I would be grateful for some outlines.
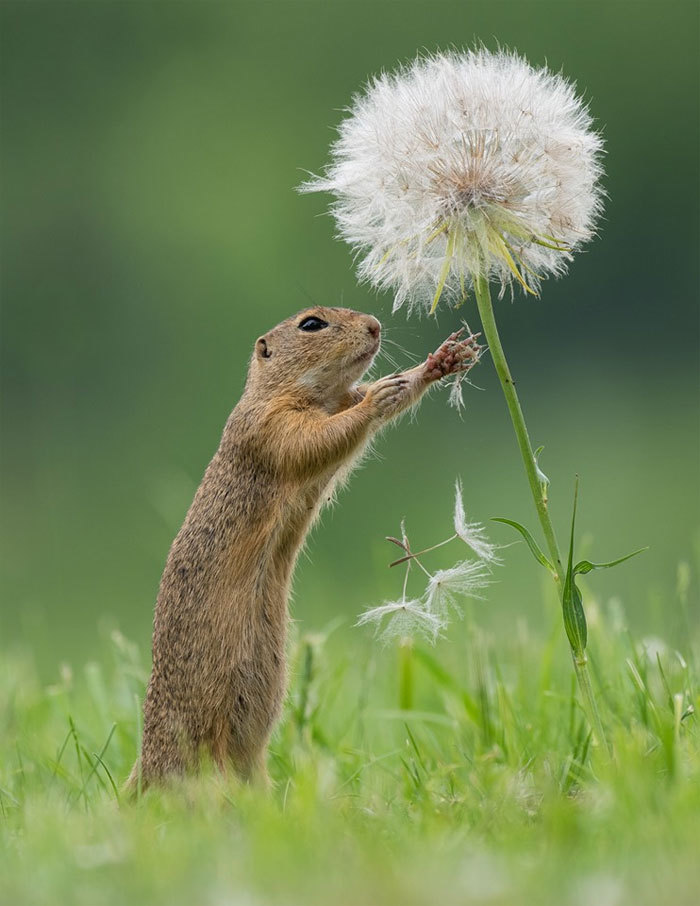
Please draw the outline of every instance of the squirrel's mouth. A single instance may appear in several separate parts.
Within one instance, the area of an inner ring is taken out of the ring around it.
[[[371,361],[378,352],[380,347],[380,340],[377,338],[370,348],[358,356],[353,360],[353,364],[357,364]]]

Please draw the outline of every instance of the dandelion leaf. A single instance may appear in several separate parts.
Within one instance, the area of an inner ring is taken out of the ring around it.
[[[628,560],[647,550],[649,547],[644,547],[615,560],[607,562],[595,563],[585,559],[580,561],[574,566],[573,571],[574,575],[581,574],[585,574],[594,570],[611,568]]]
[[[529,531],[521,524],[513,520],[502,517],[493,517],[492,521],[509,525],[517,530],[525,540],[530,550],[537,561],[551,572],[555,573],[554,567],[545,555]]]

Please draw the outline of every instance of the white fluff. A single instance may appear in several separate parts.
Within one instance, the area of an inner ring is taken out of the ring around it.
[[[443,629],[445,624],[442,618],[436,614],[431,612],[418,600],[409,600],[403,599],[399,601],[387,602],[382,605],[366,610],[357,620],[357,626],[373,623],[377,628],[377,632],[384,619],[388,619],[381,634],[381,638],[386,642],[393,638],[412,637],[418,633],[434,644]]]
[[[461,616],[461,609],[457,600],[462,597],[469,597],[480,598],[478,592],[488,586],[491,582],[491,575],[487,564],[480,560],[465,560],[448,569],[438,570],[429,580],[425,594],[426,611],[436,615],[440,620],[446,621],[451,609]]]
[[[541,277],[564,272],[573,251],[592,236],[603,194],[599,185],[602,139],[592,128],[588,110],[562,75],[535,68],[517,54],[482,50],[422,57],[395,74],[382,74],[371,81],[365,93],[356,96],[331,151],[332,160],[324,176],[309,180],[302,191],[330,191],[337,197],[332,207],[341,237],[353,245],[359,258],[358,277],[381,289],[394,289],[396,309],[407,300],[410,308],[435,305],[442,294],[458,303],[479,275],[501,284],[503,289],[515,280],[526,290],[537,291]]]
[[[461,482],[457,478],[455,486],[454,528],[457,535],[482,561],[492,565],[497,565],[501,563],[501,558],[497,555],[498,545],[489,541],[485,528],[480,522],[468,522],[463,503]]]

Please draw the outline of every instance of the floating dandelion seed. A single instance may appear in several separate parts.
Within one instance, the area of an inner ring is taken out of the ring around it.
[[[356,625],[360,626],[372,623],[377,627],[377,632],[384,619],[389,618],[383,630],[379,635],[386,642],[396,638],[412,637],[416,635],[421,635],[431,642],[435,642],[445,627],[445,623],[438,615],[427,610],[423,602],[419,600],[409,600],[404,599],[394,602],[389,602],[366,611],[358,618]]]
[[[481,560],[489,564],[498,564],[502,562],[496,552],[500,547],[489,541],[485,528],[480,522],[469,523],[467,520],[463,502],[461,482],[458,478],[455,485],[454,529],[457,535],[464,543],[468,545]]]
[[[445,621],[452,609],[461,616],[461,609],[459,605],[459,597],[470,597],[477,598],[481,597],[479,593],[491,583],[491,574],[487,564],[479,560],[465,560],[448,569],[439,570],[430,577],[426,591],[425,602],[427,610],[441,619]]]
[[[405,555],[390,564],[391,567],[406,565],[401,599],[368,609],[359,618],[356,625],[374,624],[378,629],[388,617],[383,633],[379,633],[384,642],[392,638],[410,639],[418,633],[434,643],[448,624],[451,609],[462,615],[458,600],[463,597],[480,597],[479,592],[490,584],[490,564],[497,564],[501,562],[495,555],[496,546],[489,543],[482,526],[466,522],[461,497],[461,486],[457,480],[458,502],[455,513],[461,512],[460,528],[465,527],[464,535],[470,538],[470,547],[476,539],[476,547],[472,547],[480,558],[485,553],[492,559],[465,560],[448,569],[440,570],[433,574],[421,562],[420,557],[462,537],[457,533],[434,545],[418,552],[412,552],[405,528],[405,522],[401,523],[401,539],[390,537],[386,539],[401,548]],[[427,585],[420,599],[407,599],[408,581],[411,567],[414,562],[427,579]]]
[[[420,600],[407,600],[407,586],[413,557],[410,553],[410,546],[406,531],[405,521],[401,522],[401,539],[387,538],[410,555],[405,561],[406,565],[401,600],[386,602],[382,605],[368,609],[358,618],[356,626],[374,624],[377,632],[385,643],[394,638],[411,638],[417,635],[421,635],[434,644],[446,625],[440,617],[426,609],[425,604]],[[386,618],[388,618],[383,631],[379,634],[379,628]],[[415,562],[425,571],[419,560]]]
[[[396,309],[407,301],[410,309],[427,304],[432,312],[442,296],[459,303],[479,277],[500,284],[502,291],[515,280],[526,292],[536,293],[543,276],[563,274],[574,250],[591,237],[603,204],[600,186],[602,139],[593,129],[587,109],[563,76],[533,67],[517,54],[482,50],[422,57],[397,73],[377,76],[355,100],[331,150],[332,161],[323,177],[314,177],[302,186],[302,191],[329,191],[337,197],[332,207],[339,233],[359,254],[358,277],[381,289],[394,289]]]

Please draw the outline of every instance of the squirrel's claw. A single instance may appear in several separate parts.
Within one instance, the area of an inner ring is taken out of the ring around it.
[[[426,379],[435,381],[452,374],[463,373],[469,370],[478,362],[484,347],[480,346],[477,341],[480,333],[472,334],[462,339],[464,328],[460,328],[449,336],[441,345],[435,353],[431,353],[427,358],[425,364],[425,375]]]

